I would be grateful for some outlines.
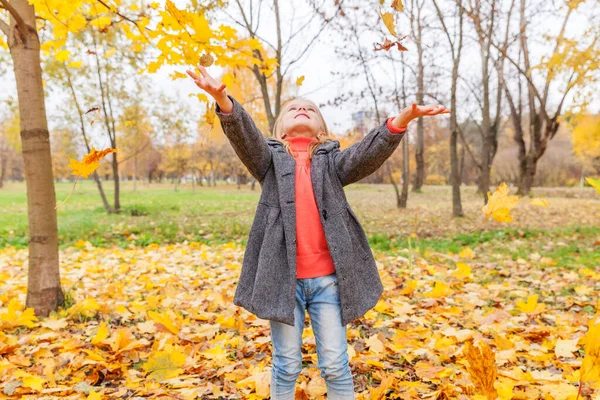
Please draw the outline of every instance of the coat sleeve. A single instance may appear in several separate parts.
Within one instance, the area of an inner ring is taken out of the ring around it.
[[[356,182],[368,176],[377,170],[393,153],[398,146],[405,134],[406,128],[391,128],[389,123],[391,119],[387,119],[386,121],[371,130],[362,140],[335,154],[334,161],[337,174],[343,187]]]
[[[219,119],[224,132],[236,153],[242,162],[259,183],[262,183],[265,175],[270,166],[272,154],[264,137],[249,114],[238,101],[228,94],[228,96],[234,105],[231,113],[223,113],[217,103],[215,106],[215,112]]]

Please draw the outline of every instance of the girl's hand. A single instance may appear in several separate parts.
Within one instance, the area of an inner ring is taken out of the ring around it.
[[[441,114],[446,114],[452,111],[440,105],[436,105],[420,106],[413,102],[412,105],[403,109],[401,113],[392,121],[393,125],[399,128],[406,127],[411,120],[421,117],[426,116],[431,116]]]
[[[215,100],[219,101],[225,98],[226,94],[225,90],[226,86],[224,83],[218,81],[214,78],[207,72],[206,68],[201,65],[198,65],[198,68],[202,76],[199,76],[189,70],[186,70],[187,74],[193,79],[197,86],[205,91],[212,96]]]
[[[224,83],[218,81],[207,72],[206,68],[199,64],[198,68],[202,76],[202,78],[189,70],[185,70],[192,79],[193,79],[197,86],[204,90],[213,97],[221,110],[221,112],[227,113],[231,113],[233,109],[233,102],[228,98],[225,90],[226,86]]]

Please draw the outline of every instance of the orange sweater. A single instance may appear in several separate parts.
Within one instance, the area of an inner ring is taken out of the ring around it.
[[[316,138],[302,137],[291,137],[283,139],[288,142],[293,150],[299,154],[296,155],[295,188],[297,256],[296,261],[296,278],[310,278],[332,274],[335,270],[334,264],[330,254],[314,195],[310,173],[310,161],[308,157],[308,147],[311,142],[316,142]]]
[[[335,267],[330,254],[314,195],[310,173],[310,161],[308,157],[308,147],[311,142],[316,142],[316,138],[302,137],[290,137],[283,139],[290,143],[292,150],[296,151],[295,190],[296,218],[296,233],[297,245],[296,252],[296,278],[309,278],[328,275],[335,272]],[[395,118],[390,116],[385,123],[392,134],[404,133],[407,127],[397,128],[390,122]]]

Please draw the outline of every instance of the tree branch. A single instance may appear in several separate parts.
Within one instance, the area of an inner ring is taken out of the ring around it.
[[[8,38],[9,34],[10,28],[9,26],[5,21],[1,20],[0,21],[0,29]]]
[[[21,16],[11,4],[6,0],[0,0],[0,4],[2,5],[4,9],[6,9],[15,20],[18,26],[22,27],[24,28],[26,24]]]

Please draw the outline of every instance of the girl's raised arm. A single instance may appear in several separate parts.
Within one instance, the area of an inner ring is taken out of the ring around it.
[[[360,141],[337,153],[334,157],[337,174],[343,186],[356,182],[375,172],[393,153],[398,146],[405,134],[402,130],[406,128],[411,119],[425,116],[429,116],[451,112],[443,106],[419,106],[414,102],[412,106],[406,107],[397,117],[392,117],[373,129]]]
[[[216,101],[215,111],[223,129],[234,150],[242,162],[260,184],[263,180],[270,166],[272,154],[264,137],[249,114],[239,102],[225,92],[225,85],[212,78],[203,66],[199,66],[202,78],[188,70],[187,72],[197,85],[211,95]]]

